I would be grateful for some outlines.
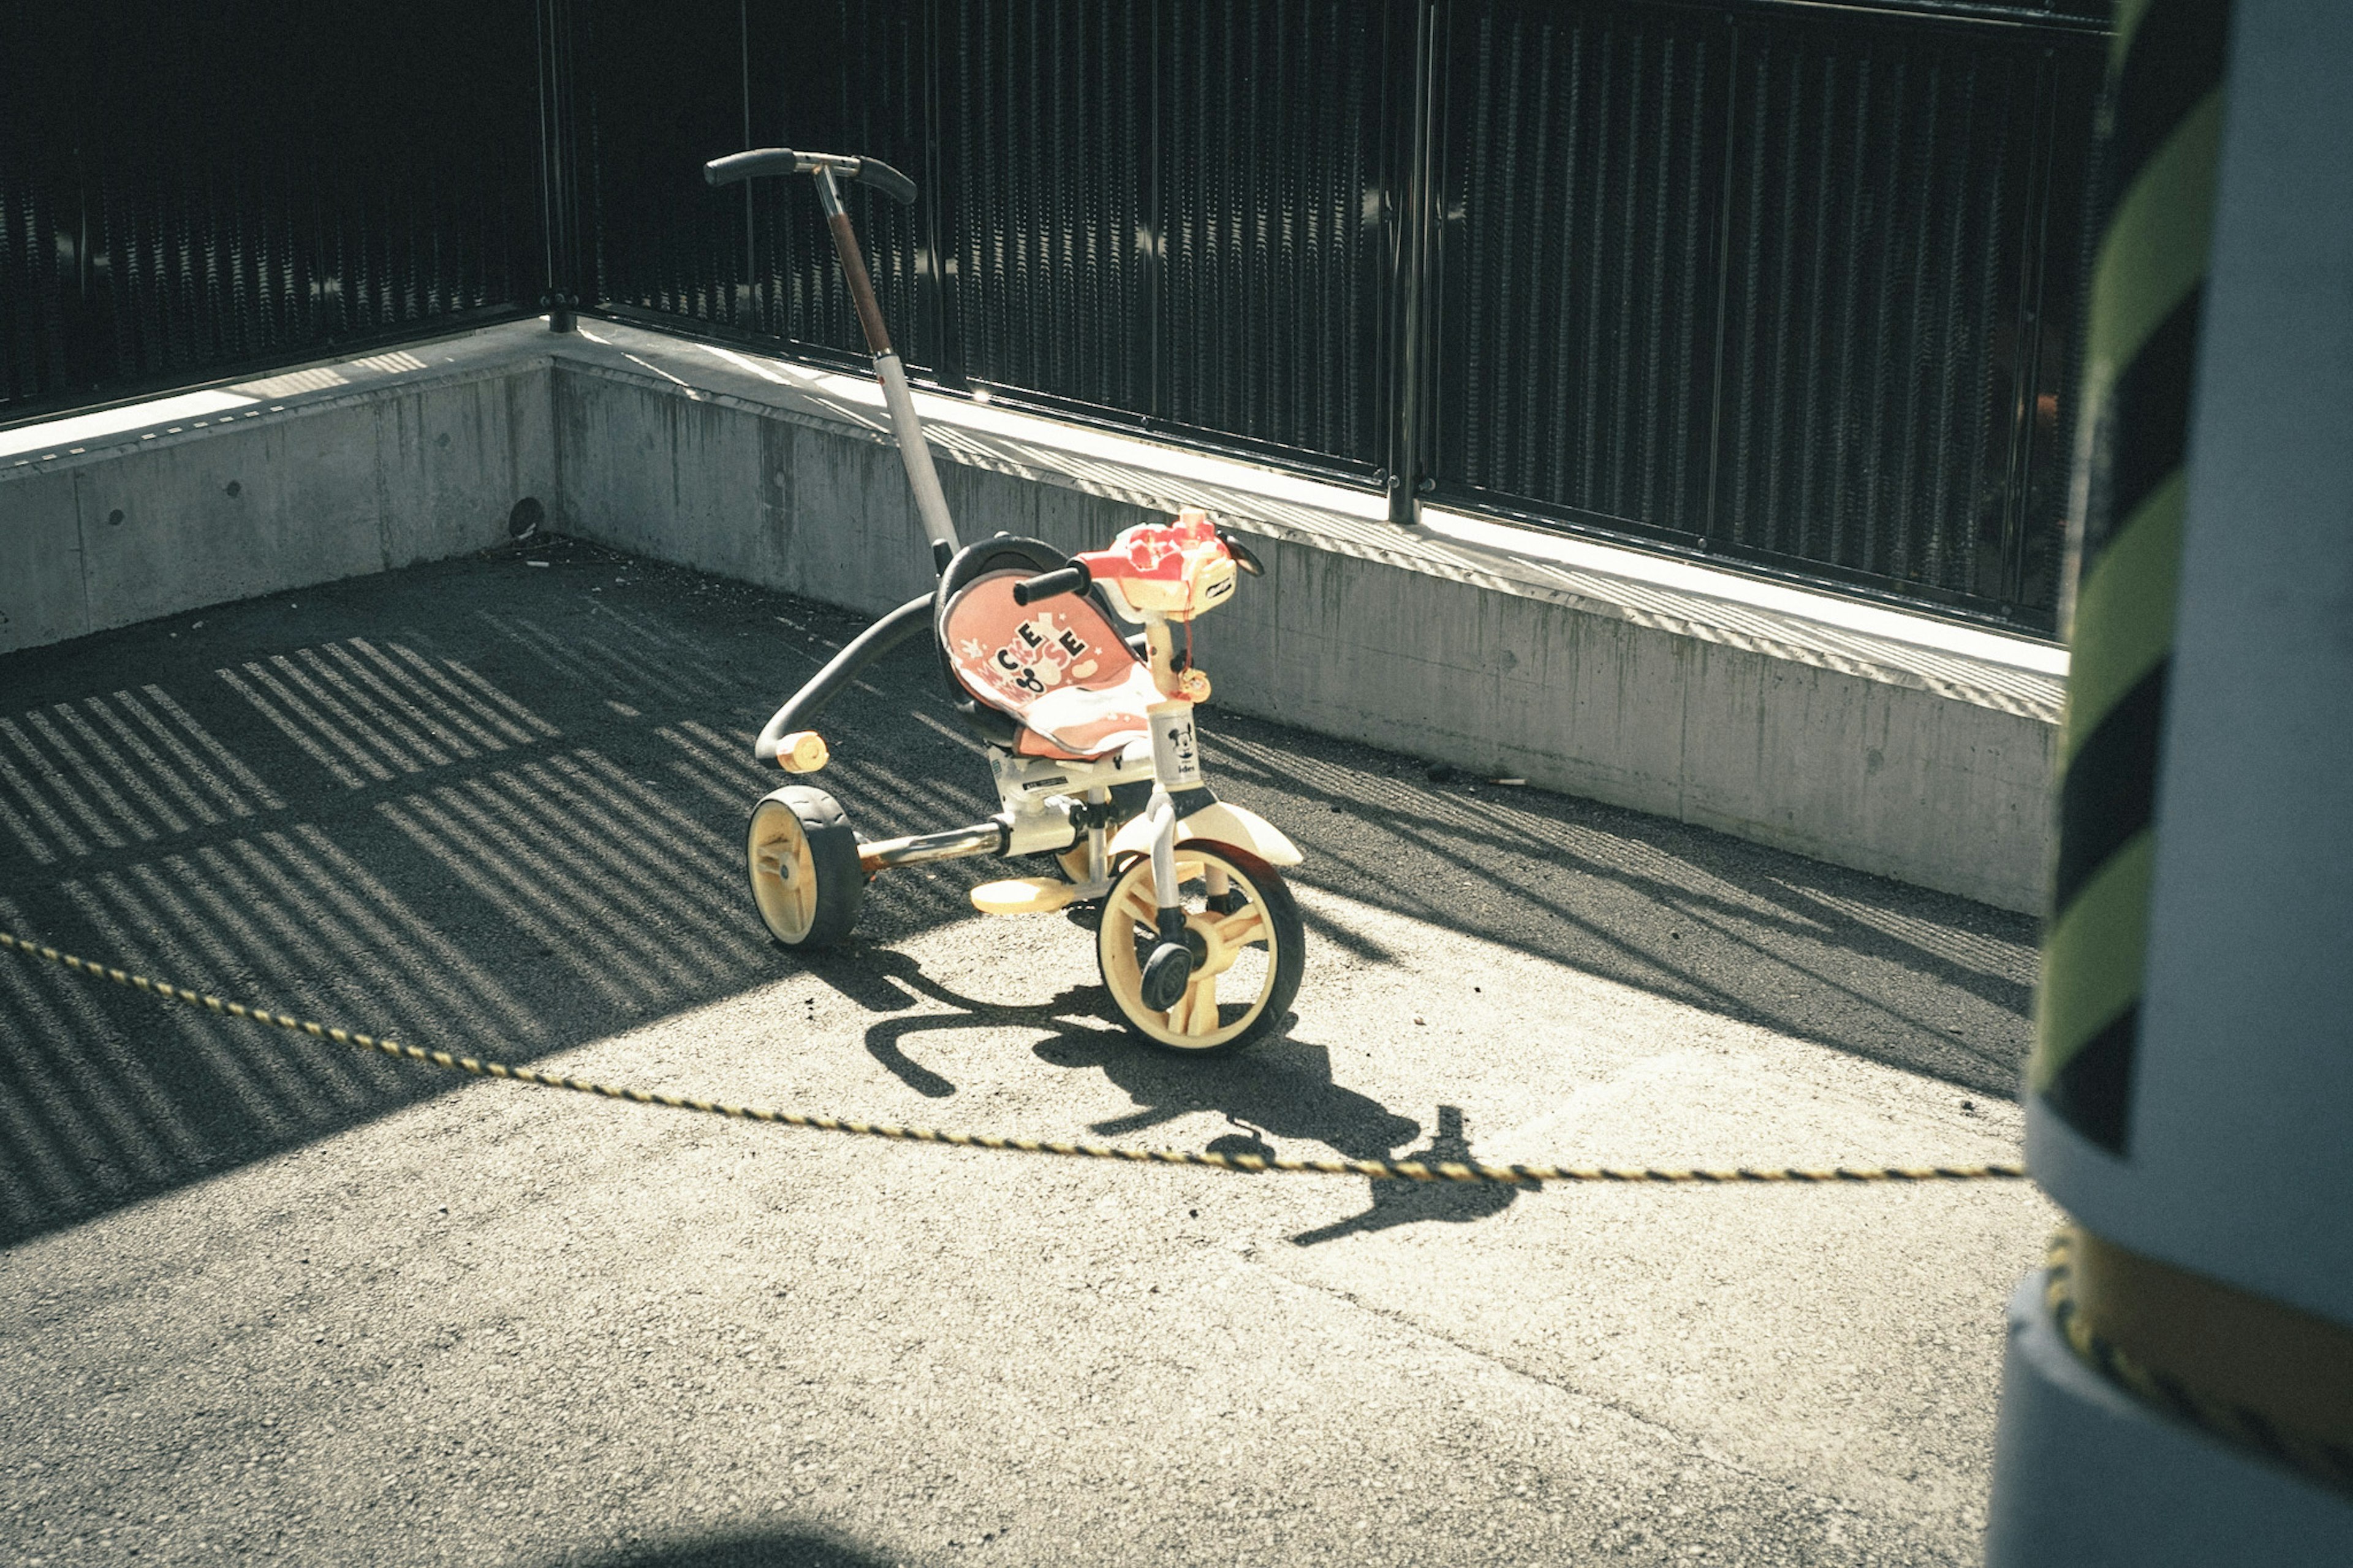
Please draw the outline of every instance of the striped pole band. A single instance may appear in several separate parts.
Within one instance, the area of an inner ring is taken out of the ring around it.
[[[2082,1136],[2114,1153],[2126,1153],[2153,852],[2152,816],[2181,555],[2185,453],[2214,204],[2230,0],[2121,0],[2108,70],[2109,212],[2095,259],[2085,365],[2078,572],[2066,712],[2060,746],[2060,805],[2052,907],[2028,1088]]]
[[[2053,1237],[2047,1259],[2046,1303],[2063,1336],[2080,1359],[2141,1398],[2238,1446],[2249,1447],[2338,1489],[2353,1494],[2353,1330],[2126,1250],[2073,1226]]]

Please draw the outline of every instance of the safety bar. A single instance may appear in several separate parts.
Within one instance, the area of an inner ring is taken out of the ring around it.
[[[779,147],[741,152],[707,162],[704,166],[705,182],[715,186],[763,176],[815,174],[822,168],[842,178],[867,184],[901,205],[911,205],[917,199],[918,188],[912,179],[878,158],[801,152]]]
[[[774,714],[755,742],[755,756],[762,763],[776,763],[785,736],[810,727],[815,716],[867,666],[885,656],[928,626],[934,607],[934,595],[928,593],[900,606],[848,644]]]

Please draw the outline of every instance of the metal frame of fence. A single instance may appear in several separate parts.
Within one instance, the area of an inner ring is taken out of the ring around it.
[[[1702,555],[2049,634],[2058,595],[2086,184],[2105,0],[1981,5],[1963,0],[669,0],[657,16],[621,0],[382,8],[237,0],[200,28],[147,0],[136,47],[61,12],[0,81],[0,137],[34,153],[0,172],[0,420],[549,310],[563,326],[575,310],[854,363],[860,339],[817,225],[782,185],[708,191],[700,162],[746,144],[801,144],[878,153],[918,177],[924,202],[863,211],[878,291],[913,367],[933,384],[1386,487],[1400,522],[1426,500]],[[207,68],[259,53],[254,34],[281,45],[277,76]]]

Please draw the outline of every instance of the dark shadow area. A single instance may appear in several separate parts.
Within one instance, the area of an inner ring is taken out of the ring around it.
[[[550,538],[485,555],[212,608],[0,658],[0,925],[69,951],[195,988],[378,1035],[480,1057],[523,1062],[799,973],[881,1011],[906,1004],[889,970],[842,953],[813,968],[766,939],[744,893],[741,831],[752,802],[784,780],[750,758],[750,736],[778,700],[862,625],[859,617]],[[0,958],[0,1246],[352,1125],[468,1080],[154,1001],[18,955]],[[926,829],[986,813],[984,765],[900,700],[855,691],[835,708],[838,763],[824,776],[872,835]],[[860,931],[874,946],[970,912],[959,881],[921,869],[874,885]],[[891,687],[935,697],[938,676],[918,647],[874,672]]]
[[[893,1559],[846,1544],[821,1532],[789,1530],[733,1531],[678,1542],[642,1544],[593,1556],[565,1556],[549,1561],[553,1568],[889,1568]]]
[[[1534,1183],[1524,1186],[1484,1184],[1474,1185],[1386,1180],[1369,1183],[1370,1207],[1364,1213],[1292,1237],[1293,1245],[1303,1247],[1425,1221],[1462,1224],[1490,1217],[1511,1206],[1521,1192],[1536,1190]],[[1466,1135],[1464,1116],[1459,1107],[1442,1104],[1437,1108],[1438,1128],[1425,1147],[1399,1152],[1393,1158],[1432,1163],[1472,1163],[1476,1158]]]
[[[1050,1032],[1031,1048],[1039,1060],[1068,1070],[1098,1071],[1139,1105],[1134,1112],[1093,1123],[1089,1131],[1106,1139],[1131,1141],[1184,1117],[1205,1112],[1221,1116],[1238,1130],[1213,1138],[1203,1147],[1210,1153],[1271,1158],[1279,1152],[1269,1137],[1317,1142],[1347,1158],[1473,1161],[1460,1107],[1440,1105],[1438,1131],[1421,1150],[1403,1150],[1423,1129],[1372,1097],[1334,1082],[1329,1049],[1280,1034],[1240,1056],[1200,1058],[1144,1047],[1124,1030],[1096,1022],[1110,1013],[1102,986],[1071,986],[1040,1007],[1008,1007],[966,997],[927,975],[911,957],[884,950],[867,950],[851,961],[869,982],[882,977],[905,987],[900,1006],[919,995],[956,1011],[882,1017],[866,1030],[865,1047],[877,1062],[919,1093],[937,1099],[954,1095],[955,1083],[906,1056],[901,1042],[915,1035],[975,1027],[1031,1026]],[[1372,1206],[1366,1213],[1293,1239],[1301,1246],[1427,1219],[1460,1223],[1487,1217],[1509,1206],[1522,1188],[1493,1185],[1462,1187],[1378,1181],[1368,1183]]]
[[[1117,1028],[1094,986],[1016,1014],[955,996],[892,944],[971,910],[964,891],[995,865],[917,868],[877,879],[850,947],[810,961],[769,942],[744,892],[741,831],[751,803],[782,780],[750,758],[750,738],[778,700],[865,624],[862,617],[554,537],[455,561],[178,616],[0,659],[0,926],[94,959],[301,1016],[450,1050],[522,1062],[744,990],[797,977],[874,1015],[862,1044],[899,1080],[938,1099],[957,1087],[907,1055],[918,1032],[1019,1021],[1054,1031],[1036,1050],[1052,1066],[1103,1071],[1143,1109],[1094,1130],[1119,1138],[1197,1111],[1367,1159],[1397,1153],[1423,1129],[1334,1079],[1322,1046],[1278,1038],[1239,1057],[1193,1060],[1145,1048]],[[1292,834],[1308,856],[1299,881],[1987,1095],[2010,1095],[2027,1041],[2034,922],[1652,817],[1463,777],[1434,784],[1421,762],[1212,711],[1203,726],[1213,783]],[[465,1081],[182,1008],[0,954],[0,1246],[348,1126]],[[867,837],[964,825],[992,810],[984,763],[955,725],[929,647],[912,644],[826,715],[835,761],[819,778]],[[1383,963],[1382,946],[1310,910],[1319,962]],[[1472,1201],[1403,1189],[1377,1197],[1360,1227],[1453,1215],[1392,1205]],[[909,1016],[927,998],[953,1016]]]
[[[943,1098],[955,1092],[955,1084],[906,1057],[901,1042],[914,1035],[976,1027],[1030,1026],[1049,1033],[1031,1048],[1038,1059],[1062,1069],[1099,1072],[1139,1106],[1134,1112],[1092,1124],[1090,1131],[1106,1139],[1129,1140],[1191,1114],[1219,1114],[1248,1135],[1225,1135],[1208,1145],[1212,1152],[1271,1155],[1265,1136],[1314,1142],[1351,1158],[1381,1159],[1421,1132],[1420,1124],[1360,1092],[1335,1083],[1328,1049],[1279,1034],[1238,1055],[1201,1057],[1145,1046],[1123,1028],[1106,1024],[1112,1006],[1101,985],[1071,986],[1042,1006],[1010,1007],[969,998],[929,976],[907,955],[878,950],[861,955],[864,966],[953,1011],[883,1018],[868,1027],[864,1044],[876,1060],[918,1092]]]
[[[1420,1124],[1359,1091],[1335,1083],[1328,1049],[1285,1036],[1275,1036],[1234,1057],[1193,1058],[1173,1051],[1142,1048],[1123,1029],[1063,1029],[1032,1048],[1039,1058],[1059,1068],[1098,1071],[1137,1103],[1137,1110],[1093,1124],[1089,1131],[1106,1139],[1129,1140],[1183,1117],[1202,1112],[1219,1114],[1249,1132],[1320,1143],[1348,1158],[1380,1159],[1420,1133]],[[1271,1153],[1264,1142],[1255,1141],[1233,1152]]]
[[[2014,1098],[2030,1037],[2040,923],[2020,915],[1764,847],[1715,832],[1562,795],[1493,783],[1463,772],[1218,711],[1205,718],[1205,756],[1219,791],[1276,820],[1307,855],[1294,879],[1503,944],[1719,1014],[1999,1098]],[[1314,934],[1349,948],[1373,946],[1321,921]]]

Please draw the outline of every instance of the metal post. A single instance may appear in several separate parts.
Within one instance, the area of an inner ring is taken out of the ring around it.
[[[902,363],[895,353],[850,221],[841,204],[833,171],[819,167],[814,176],[820,206],[826,216],[855,309],[870,347],[906,474],[929,540],[943,567],[960,545]]]
[[[2342,168],[2353,125],[2341,63],[2353,56],[2353,10],[2334,0],[2152,0],[2123,7],[2110,65],[2114,200],[2101,240],[2091,308],[2075,537],[2080,540],[2056,874],[2026,1119],[2031,1169],[2073,1220],[2064,1250],[2014,1297],[1987,1549],[1990,1568],[2177,1568],[2227,1562],[2303,1568],[2353,1562],[2353,216]]]
[[[1429,295],[1436,281],[1434,228],[1438,91],[1441,34],[1437,0],[1412,0],[1409,131],[1399,184],[1392,193],[1392,276],[1397,291],[1392,365],[1392,416],[1387,479],[1390,521],[1405,526],[1418,522],[1422,496],[1434,486],[1429,472],[1428,341],[1437,310]]]
[[[575,330],[580,294],[578,287],[573,119],[574,75],[573,23],[568,0],[538,0],[537,16],[540,165],[544,285],[538,302],[548,313],[552,331],[564,332]]]

